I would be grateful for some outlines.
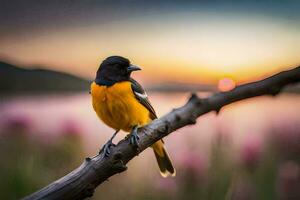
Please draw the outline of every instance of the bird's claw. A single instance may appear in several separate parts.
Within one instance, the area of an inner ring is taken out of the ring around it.
[[[139,142],[138,144],[139,137],[137,133],[137,127],[135,127],[132,131],[130,135],[129,136],[129,141],[132,146],[137,147],[138,150],[139,147]]]
[[[103,156],[104,157],[108,157],[109,156],[111,152],[110,148],[113,146],[115,146],[115,144],[113,144],[112,140],[109,140],[101,149],[99,152],[99,154],[103,153],[102,157]]]

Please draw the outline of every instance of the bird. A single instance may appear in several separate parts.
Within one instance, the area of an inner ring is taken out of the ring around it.
[[[129,133],[128,137],[131,145],[138,147],[138,143],[139,137],[137,133],[137,129],[149,123],[153,120],[157,118],[156,112],[151,104],[145,91],[139,83],[131,77],[131,73],[135,71],[141,70],[141,68],[132,64],[128,59],[121,56],[110,56],[103,60],[97,71],[95,80],[91,83],[90,92],[92,99],[93,108],[99,118],[108,126],[115,130],[114,134],[102,148],[99,153],[105,156],[109,156],[111,147],[113,146],[113,139],[121,129],[122,130]],[[159,167],[160,173],[163,177],[172,176],[176,176],[176,171],[166,150],[163,140],[159,140],[152,145],[153,150]]]

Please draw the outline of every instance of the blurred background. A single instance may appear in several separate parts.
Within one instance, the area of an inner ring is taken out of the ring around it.
[[[300,2],[296,0],[276,1],[265,0],[257,1],[244,0],[212,1],[154,1],[118,0],[114,1],[44,0],[0,0],[0,193],[0,199],[19,199],[37,190],[78,167],[85,157],[93,156],[112,135],[113,130],[105,126],[97,117],[92,108],[89,86],[101,61],[111,55],[119,55],[129,58],[133,64],[140,66],[143,70],[132,75],[146,88],[151,102],[160,116],[184,104],[192,91],[204,98],[215,92],[231,90],[237,85],[262,79],[275,73],[300,65]],[[177,171],[177,177],[164,179],[160,177],[152,151],[147,150],[129,163],[127,171],[113,177],[97,189],[93,199],[214,199],[246,199],[300,199],[300,85],[286,88],[278,97],[259,97],[232,104],[223,108],[219,114],[209,113],[199,118],[196,125],[182,128],[164,139]],[[114,143],[125,137],[125,133],[119,133]]]

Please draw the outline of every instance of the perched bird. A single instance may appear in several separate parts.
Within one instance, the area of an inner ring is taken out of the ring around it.
[[[112,140],[121,129],[126,132],[130,132],[129,138],[132,145],[137,146],[139,138],[137,132],[138,127],[144,126],[153,120],[157,118],[155,111],[148,99],[147,95],[141,85],[136,81],[130,77],[133,71],[141,70],[139,67],[132,65],[128,59],[120,56],[112,56],[107,58],[101,63],[96,75],[95,79],[92,83],[90,92],[92,96],[92,101],[93,107],[99,118],[107,125],[115,130],[115,132],[109,141],[104,146],[100,152],[103,152],[104,156],[108,156],[110,152],[110,147],[113,145]],[[157,162],[162,176],[165,177],[170,175],[175,176],[176,172],[165,148],[162,139],[152,145]]]

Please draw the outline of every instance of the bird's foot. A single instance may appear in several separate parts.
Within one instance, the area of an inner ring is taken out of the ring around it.
[[[115,144],[113,144],[112,140],[110,140],[100,149],[99,154],[103,153],[102,156],[103,157],[107,157],[109,156],[111,152],[110,148],[113,146],[115,146]]]
[[[130,133],[129,138],[129,140],[130,144],[138,149],[139,149],[139,142],[138,144],[139,137],[137,133],[137,129],[139,128],[135,127],[132,129],[131,135]]]

